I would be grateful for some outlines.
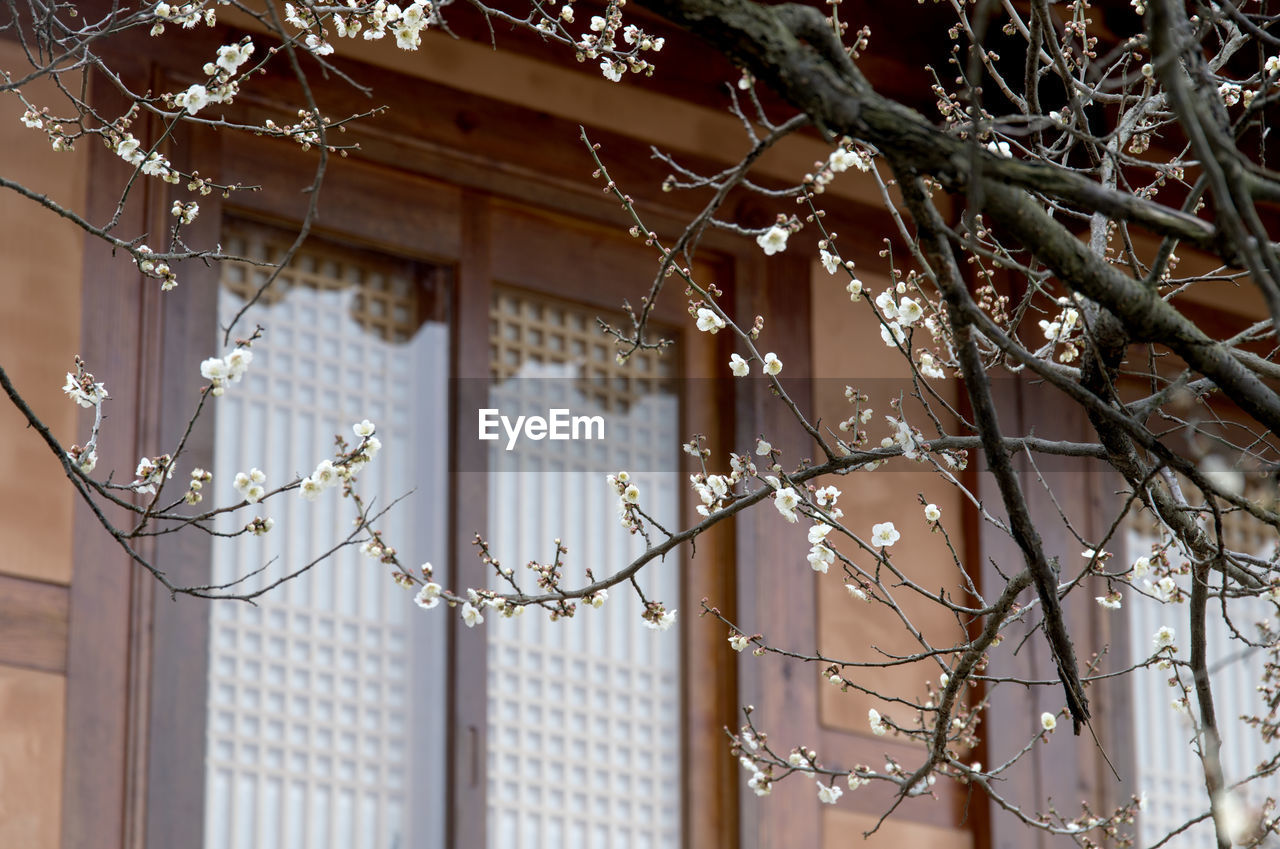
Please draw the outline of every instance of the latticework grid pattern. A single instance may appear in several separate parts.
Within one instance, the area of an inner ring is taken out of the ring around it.
[[[493,298],[490,314],[490,374],[498,381],[521,375],[549,373],[531,366],[550,365],[571,366],[578,383],[577,388],[587,400],[607,410],[627,409],[632,399],[645,398],[657,393],[672,393],[675,358],[646,351],[636,353],[623,365],[618,364],[608,337],[601,332],[596,320],[597,313],[552,298],[532,297],[514,288],[498,287]],[[551,373],[566,374],[563,369]]]
[[[679,649],[677,629],[659,633],[644,627],[639,600],[624,586],[618,586],[602,611],[581,607],[573,620],[552,622],[537,608],[519,618],[488,623],[488,843],[494,849],[614,847],[674,847],[680,834]],[[629,428],[630,456],[612,458],[635,469],[673,469],[677,444],[678,398],[660,390],[672,366],[652,354],[640,355],[625,369],[616,365],[590,311],[499,286],[491,313],[492,371],[496,379],[553,373],[594,376],[594,381],[499,380],[489,399],[500,410],[563,404],[585,414],[607,413],[609,428]],[[618,521],[615,495],[604,480],[590,443],[550,443],[527,443],[513,453],[495,447],[490,457],[490,536],[498,559],[536,551],[552,557],[552,539],[562,538],[569,550],[564,576],[570,585],[580,582],[586,565],[599,577],[629,561],[641,548]],[[647,505],[668,505],[662,523],[674,519],[678,480],[672,472],[632,472]],[[640,575],[646,593],[673,608],[679,603],[679,575],[675,562],[655,563]],[[629,373],[637,358],[644,363],[638,379]]]
[[[408,599],[382,567],[347,547],[319,567],[261,597],[258,608],[236,603],[217,603],[211,622],[205,849],[275,847],[290,849],[406,848],[410,743]],[[216,455],[212,491],[226,497],[235,473],[256,466],[266,471],[269,488],[310,471],[319,460],[333,455],[335,433],[352,440],[351,423],[367,417],[375,422],[385,450],[360,476],[361,494],[384,505],[414,488],[414,464],[407,459],[415,442],[414,359],[423,343],[444,351],[445,333],[420,327],[417,285],[402,264],[323,244],[305,249],[241,321],[266,330],[247,375],[217,400]],[[215,548],[214,582],[235,581],[276,557],[278,562],[242,586],[252,590],[326,551],[352,525],[353,505],[332,489],[311,504],[290,493],[265,504],[259,515],[271,515],[278,525],[267,537],[243,537]],[[223,238],[229,252],[270,262],[289,244],[270,228],[228,221]],[[226,265],[218,319],[227,323],[268,271],[244,265]],[[389,540],[411,548],[410,523],[395,512],[382,524]],[[219,530],[237,530],[248,519],[237,512]]]
[[[1197,752],[1192,717],[1198,715],[1192,688],[1189,713],[1174,708],[1173,701],[1184,696],[1181,688],[1169,686],[1172,670],[1138,669],[1133,680],[1133,719],[1138,789],[1146,795],[1147,802],[1139,818],[1139,846],[1149,846],[1208,810],[1203,771]],[[1262,599],[1235,599],[1230,602],[1231,627],[1223,619],[1221,605],[1208,605],[1206,627],[1207,656],[1222,740],[1221,759],[1227,784],[1242,780],[1276,752],[1264,744],[1258,731],[1237,720],[1241,715],[1266,715],[1267,710],[1256,690],[1267,658],[1265,650],[1249,650],[1232,636],[1231,626],[1248,637],[1256,636],[1255,624],[1274,615],[1274,605]],[[1164,604],[1136,593],[1127,593],[1124,602],[1130,625],[1130,656],[1134,663],[1152,655],[1156,630],[1166,625],[1176,629],[1179,658],[1187,659],[1189,650],[1185,604]],[[1237,514],[1224,516],[1224,542],[1233,549],[1269,558],[1275,548],[1275,532],[1260,532],[1253,526],[1261,524]],[[1239,800],[1257,811],[1267,797],[1280,798],[1280,778],[1274,776],[1245,785]],[[1126,532],[1126,562],[1150,554],[1155,528],[1141,527]],[[1214,826],[1207,819],[1181,833],[1170,846],[1214,845]],[[1251,479],[1246,497],[1274,500],[1274,482]],[[1188,578],[1177,579],[1184,590],[1189,590]],[[1183,682],[1191,688],[1190,676],[1184,673]],[[1176,552],[1170,549],[1169,556],[1177,561]]]

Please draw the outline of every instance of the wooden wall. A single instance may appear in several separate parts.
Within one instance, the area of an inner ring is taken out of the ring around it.
[[[0,757],[0,845],[52,849],[59,845],[66,680],[67,589],[72,576],[72,489],[66,485],[60,466],[7,398],[0,403],[0,541]],[[80,335],[82,239],[77,229],[11,191],[0,188],[0,351],[0,363],[38,416],[68,445],[87,436],[89,421],[61,391],[66,372],[72,369]],[[25,185],[62,203],[78,206],[84,198],[87,151],[53,153],[45,134],[19,123],[24,108],[15,97],[6,97],[0,110],[0,150],[4,151],[6,178],[21,177]],[[8,42],[0,42],[0,67],[13,68],[21,59],[20,49]],[[49,86],[31,85],[24,92],[37,104],[50,94]]]

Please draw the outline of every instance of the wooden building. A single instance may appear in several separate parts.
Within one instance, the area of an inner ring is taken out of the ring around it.
[[[421,612],[379,572],[372,583],[342,557],[252,606],[169,597],[104,535],[12,405],[0,405],[0,539],[0,846],[34,849],[623,846],[765,849],[858,844],[891,799],[875,787],[822,807],[809,780],[785,781],[765,800],[748,791],[722,729],[740,727],[744,704],[780,747],[811,746],[830,764],[912,762],[912,747],[869,733],[866,698],[827,686],[818,666],[730,651],[724,627],[698,615],[700,598],[779,645],[857,658],[895,643],[894,621],[850,605],[836,575],[815,575],[803,560],[803,536],[758,517],[722,528],[658,570],[680,624],[645,648],[626,630],[586,622],[579,631],[468,629],[444,610]],[[702,199],[659,190],[669,170],[649,154],[655,144],[697,168],[723,167],[747,147],[719,84],[732,70],[674,32],[653,79],[612,84],[533,39],[500,32],[496,52],[473,21],[460,41],[432,32],[416,54],[343,42],[343,66],[376,91],[372,102],[335,79],[315,92],[329,115],[390,107],[347,133],[361,151],[329,162],[315,234],[282,282],[289,295],[259,306],[272,325],[256,374],[194,433],[195,452],[220,479],[262,459],[280,477],[323,455],[334,428],[379,413],[388,465],[379,493],[419,487],[394,526],[457,587],[488,584],[471,536],[483,528],[516,563],[543,556],[556,535],[606,557],[627,550],[587,504],[527,478],[495,476],[465,439],[476,412],[458,403],[460,382],[506,376],[527,362],[583,362],[630,393],[664,392],[670,448],[700,431],[720,455],[767,432],[796,460],[806,449],[762,386],[727,379],[728,339],[696,333],[678,291],[665,294],[656,315],[678,343],[669,357],[643,359],[650,381],[619,370],[592,323],[645,293],[657,262],[592,175],[580,124],[655,231],[675,233]],[[224,349],[216,327],[252,280],[252,269],[185,265],[178,289],[166,294],[103,244],[11,192],[0,194],[0,360],[37,413],[69,444],[87,424],[59,389],[76,353],[111,391],[99,468],[124,474],[185,422],[199,393],[199,362]],[[821,418],[838,417],[837,385],[902,378],[901,364],[882,365],[880,335],[804,248],[768,258],[749,240],[712,234],[697,272],[721,286],[737,317],[767,316],[767,344],[786,364],[784,383]],[[193,236],[269,260],[304,211],[316,153],[240,133],[177,134],[169,155],[220,180],[264,187],[203,200]],[[0,121],[0,159],[30,187],[100,219],[114,206],[129,167],[98,144],[60,155],[19,121],[12,101]],[[870,846],[1047,846],[958,785],[939,783],[934,798],[911,799],[867,841]],[[1137,787],[1108,779],[1094,749],[1063,734],[1028,757],[1024,799],[1124,801]],[[216,31],[127,40],[103,48],[129,81],[178,91],[241,21],[227,14]],[[878,289],[876,256],[890,227],[870,179],[849,172],[830,186],[830,222]],[[846,513],[876,517],[918,512],[918,491],[958,518],[967,507],[924,473],[869,476],[848,489]],[[202,582],[267,549],[214,549],[206,537],[160,539],[150,554],[177,581]],[[815,134],[784,142],[760,164],[765,179],[792,181],[829,152]],[[1099,731],[1115,760],[1132,765],[1127,694],[1117,687],[1098,696]],[[287,112],[297,85],[284,76],[257,80],[233,108],[249,118]],[[904,94],[923,77],[912,51],[872,53],[866,68],[876,84]],[[1023,728],[1059,696],[1047,691],[991,706],[985,729]],[[173,199],[153,180],[127,209],[129,231],[161,230]],[[966,518],[954,537],[973,564],[1010,554]],[[292,555],[351,517],[336,506],[283,543]],[[1082,503],[1107,496],[1096,476],[1064,477],[1064,497]],[[1074,626],[1109,643],[1112,620],[1094,608],[1071,611]],[[1016,414],[1082,437],[1088,424],[1040,407]],[[744,197],[739,219],[762,226],[787,207]],[[881,686],[921,691],[925,674],[887,672]],[[1019,656],[1028,677],[1046,677],[1048,657],[1034,650]],[[649,458],[682,494],[680,459]],[[21,62],[19,46],[0,40],[0,68]],[[96,103],[119,110],[106,87],[96,87]],[[1045,540],[1064,556],[1074,540]],[[934,583],[955,583],[941,561]],[[904,557],[928,541],[906,540]]]

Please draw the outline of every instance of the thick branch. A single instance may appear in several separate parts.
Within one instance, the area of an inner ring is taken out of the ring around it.
[[[948,303],[953,336],[984,454],[1000,491],[1012,534],[1020,549],[1037,590],[1044,612],[1044,628],[1064,687],[1076,735],[1089,719],[1088,701],[1079,678],[1074,649],[1068,633],[1057,594],[1057,576],[1047,559],[1012,464],[1002,447],[999,425],[987,375],[973,337],[972,327],[965,321],[963,305],[969,296],[940,218],[928,199],[919,180],[908,177],[901,180],[903,194],[917,226],[922,249],[933,266],[937,281]]]

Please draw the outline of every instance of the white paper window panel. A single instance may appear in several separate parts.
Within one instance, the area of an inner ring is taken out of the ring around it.
[[[308,572],[261,597],[257,608],[238,602],[215,602],[210,636],[205,849],[364,849],[443,847],[443,618],[420,615],[407,591],[393,584],[388,569],[348,547]],[[431,556],[442,567],[444,528],[438,508],[444,491],[448,339],[444,325],[417,323],[417,283],[396,264],[321,243],[305,249],[264,298],[247,313],[239,327],[266,329],[247,374],[216,400],[215,476],[205,492],[222,503],[235,497],[233,475],[256,466],[266,472],[269,489],[305,473],[334,452],[335,433],[353,442],[352,424],[366,418],[375,422],[384,448],[359,477],[358,491],[376,507],[417,489],[379,524],[410,568]],[[257,514],[274,518],[277,526],[264,537],[241,537],[214,545],[213,580],[232,581],[276,559],[261,575],[245,581],[244,589],[256,589],[332,547],[353,526],[354,506],[334,487],[310,503],[291,493],[224,519],[218,530],[236,530]],[[270,260],[288,245],[275,230],[229,221],[223,238],[229,252]],[[230,321],[263,270],[229,265],[219,297],[219,327]]]
[[[678,846],[680,830],[680,661],[678,628],[659,633],[644,626],[641,603],[627,585],[619,585],[601,610],[580,607],[572,619],[553,622],[536,608],[517,618],[487,617],[488,641],[488,844],[491,849],[657,849]],[[594,375],[615,390],[593,392],[591,384],[564,401],[576,414],[605,416],[609,428],[628,428],[631,450],[603,458],[591,442],[522,441],[512,453],[495,444],[490,454],[489,537],[495,558],[515,569],[526,587],[535,586],[525,562],[552,558],[557,536],[567,547],[565,584],[579,586],[588,565],[599,578],[627,563],[645,547],[619,523],[616,497],[601,468],[628,469],[658,521],[672,528],[679,497],[677,467],[679,400],[672,392],[633,396],[615,379],[622,371],[612,360],[612,349],[575,344],[588,336],[601,339],[590,309],[540,302],[536,297],[500,287],[495,295],[493,328],[509,341],[495,346],[494,375],[523,377],[495,385],[490,396],[491,407],[524,410],[534,403],[551,403],[533,374]],[[679,567],[676,558],[648,565],[638,578],[647,595],[673,608],[679,607]],[[647,355],[641,374],[668,370]],[[541,341],[562,334],[566,343],[550,349]]]
[[[1139,846],[1150,846],[1208,808],[1202,766],[1194,748],[1194,730],[1191,718],[1174,710],[1171,703],[1182,694],[1180,689],[1167,685],[1173,671],[1150,668],[1136,671],[1133,679],[1133,726],[1135,737],[1138,793],[1145,791],[1148,803],[1139,816]],[[1210,599],[1206,619],[1207,656],[1222,740],[1221,759],[1228,786],[1253,773],[1257,765],[1276,754],[1275,746],[1264,744],[1259,732],[1239,721],[1240,715],[1266,715],[1267,711],[1256,689],[1265,663],[1265,650],[1252,651],[1232,637],[1216,599]],[[1130,656],[1136,661],[1153,655],[1155,632],[1165,624],[1175,629],[1179,657],[1185,661],[1190,655],[1189,604],[1161,604],[1136,592],[1125,592],[1124,604],[1130,623]],[[1255,623],[1276,616],[1272,603],[1255,599],[1234,599],[1228,602],[1233,624],[1245,636],[1256,637]],[[1256,812],[1267,797],[1280,798],[1280,776],[1251,781],[1241,792],[1241,801]],[[1214,845],[1213,824],[1206,819],[1164,844],[1174,849]],[[1130,564],[1139,556],[1150,555],[1152,536],[1131,530],[1127,531],[1125,557]],[[1184,590],[1190,589],[1189,578],[1178,578]],[[1191,710],[1199,716],[1192,690]],[[1177,563],[1177,552],[1171,549],[1168,556]],[[1190,684],[1190,676],[1184,671],[1182,678]]]

